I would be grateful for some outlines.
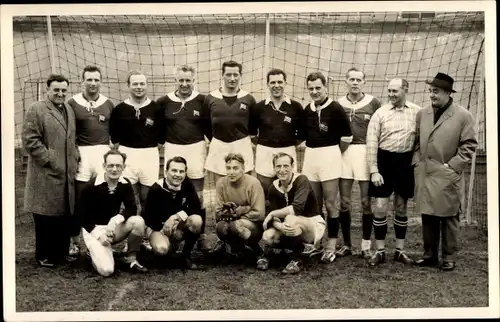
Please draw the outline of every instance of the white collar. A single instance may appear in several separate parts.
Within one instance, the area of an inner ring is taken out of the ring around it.
[[[311,110],[314,111],[319,111],[321,110],[332,103],[334,99],[328,98],[325,103],[317,107],[316,106],[314,101],[311,101],[310,106]]]
[[[292,179],[287,188],[286,192],[288,192],[290,191],[292,187],[295,180],[301,175],[300,173],[296,173],[294,172],[292,176]],[[280,181],[281,180],[277,179],[273,181],[274,188],[275,187],[279,192],[284,193],[285,193],[285,191],[281,185],[280,186]]]
[[[105,180],[104,173],[101,173],[96,177],[95,184],[93,185],[97,186],[105,182]],[[118,182],[125,184],[127,184],[128,183],[123,176],[120,176],[118,180]]]
[[[105,96],[99,93],[99,97],[98,98],[95,102],[95,105],[92,107],[90,106],[90,102],[83,96],[83,93],[78,93],[73,96],[73,98],[77,104],[78,104],[82,106],[90,108],[96,108],[100,106],[106,102],[108,98]]]
[[[221,99],[223,99],[223,95],[221,91],[221,88],[215,90],[210,93],[213,97]],[[240,98],[244,96],[249,94],[250,93],[242,89],[240,89],[237,95],[237,98]]]
[[[191,95],[187,98],[183,100],[175,94],[176,92],[177,91],[172,91],[174,92],[167,93],[167,97],[174,102],[188,102],[194,99],[195,98],[199,95],[199,92],[195,91],[193,91]]]
[[[355,103],[351,102],[347,97],[347,95],[345,95],[339,98],[338,101],[343,107],[355,109],[363,107],[367,105],[373,98],[373,96],[369,94],[365,94],[363,98],[359,101]]]
[[[283,101],[290,105],[291,105],[291,100],[289,96],[288,95],[284,95],[283,97]],[[265,100],[265,105],[267,105],[272,101],[271,97],[267,97]]]
[[[152,102],[151,101],[148,97],[139,107],[131,98],[127,98],[124,102],[125,103],[132,106],[137,109],[139,109],[148,105]]]

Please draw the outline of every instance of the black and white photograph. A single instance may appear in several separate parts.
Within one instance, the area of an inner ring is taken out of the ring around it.
[[[3,299],[5,321],[156,320],[369,319],[489,318],[500,317],[499,278],[496,12],[494,1],[363,1],[355,2],[250,2],[230,3],[1,5]]]

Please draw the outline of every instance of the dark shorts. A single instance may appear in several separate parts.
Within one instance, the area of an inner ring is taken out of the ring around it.
[[[369,191],[369,197],[384,198],[390,197],[393,192],[406,199],[409,199],[413,197],[415,184],[412,163],[413,152],[397,153],[379,149],[377,156],[377,161],[379,172],[382,176],[384,181],[383,185],[376,187],[370,180]]]

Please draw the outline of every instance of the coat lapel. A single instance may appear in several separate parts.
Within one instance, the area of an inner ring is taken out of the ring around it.
[[[48,108],[52,116],[62,125],[65,130],[67,130],[67,125],[65,121],[64,117],[57,109],[52,102],[48,99],[45,100],[45,101]],[[67,113],[67,108],[66,108],[65,104],[63,105]]]
[[[424,153],[424,157],[426,157],[427,146],[429,142],[430,134],[432,130],[433,126],[433,117],[434,117],[432,108],[428,108],[427,113],[422,114],[420,133],[421,139],[422,137],[421,144],[421,152]]]
[[[430,134],[431,136],[433,132],[446,121],[449,119],[450,119],[454,112],[454,109],[455,105],[453,104],[451,104],[448,108],[441,116],[432,129]],[[432,117],[434,117],[433,109],[431,107]]]

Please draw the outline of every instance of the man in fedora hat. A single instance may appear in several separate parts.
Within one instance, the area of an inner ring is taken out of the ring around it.
[[[463,172],[477,147],[477,125],[473,116],[468,110],[454,102],[450,94],[456,92],[453,88],[454,79],[443,73],[438,73],[432,81],[425,81],[429,86],[429,96],[431,100],[431,106],[420,110],[417,116],[417,136],[415,153],[412,163],[415,167],[415,177],[416,187],[415,192],[416,212],[422,214],[424,252],[423,257],[414,263],[419,266],[438,266],[438,250],[440,233],[442,236],[442,259],[441,270],[453,270],[455,266],[455,255],[457,248],[457,236],[459,225],[459,213],[463,208],[461,202],[465,189]]]

